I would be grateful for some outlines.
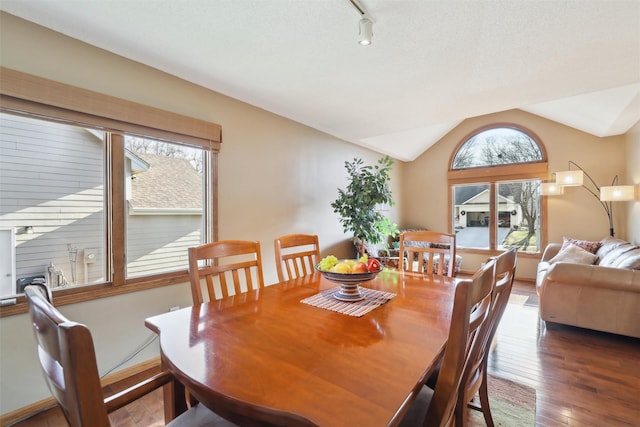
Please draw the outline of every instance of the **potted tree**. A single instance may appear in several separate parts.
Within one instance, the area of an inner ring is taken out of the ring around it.
[[[353,232],[354,242],[360,257],[365,253],[367,245],[380,243],[389,236],[394,236],[398,233],[397,225],[392,223],[378,208],[382,205],[394,206],[392,195],[389,187],[390,177],[389,173],[394,162],[391,157],[386,156],[378,160],[377,166],[365,165],[362,159],[356,158],[351,162],[346,161],[345,166],[349,176],[349,183],[345,190],[338,188],[338,197],[331,205],[336,213],[340,216],[339,220],[345,232]],[[379,256],[375,253],[370,255]]]

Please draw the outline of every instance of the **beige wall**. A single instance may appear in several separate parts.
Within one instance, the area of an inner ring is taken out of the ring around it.
[[[3,13],[0,22],[0,62],[2,66],[171,111],[215,122],[222,126],[223,142],[219,160],[219,238],[224,239],[253,239],[261,242],[266,283],[274,283],[277,277],[274,264],[273,241],[279,235],[297,232],[318,234],[323,254],[334,254],[341,257],[354,256],[351,245],[329,204],[337,197],[337,188],[346,186],[344,162],[360,156],[366,163],[375,163],[381,155],[273,114],[61,35]],[[104,372],[126,357],[152,335],[143,325],[145,317],[167,311],[173,306],[189,306],[191,295],[185,284],[62,307],[64,314],[89,326],[94,334],[100,371]],[[49,396],[36,360],[32,333],[26,314],[0,319],[0,415]],[[399,177],[403,164],[397,161],[392,174],[392,192],[400,198]],[[157,356],[157,342],[150,349],[131,361],[127,366]],[[389,216],[398,216],[395,207]]]
[[[400,201],[403,208],[402,223],[407,226],[424,227],[437,230],[447,230],[448,224],[447,196],[447,173],[451,154],[458,144],[476,130],[486,125],[498,123],[513,123],[522,126],[537,135],[547,151],[550,172],[568,169],[568,160],[574,161],[586,170],[599,185],[608,185],[616,174],[623,176],[626,168],[625,157],[625,137],[599,138],[549,120],[518,110],[511,110],[465,120],[416,160],[406,164],[402,175],[403,197]],[[562,241],[563,235],[577,238],[599,240],[609,234],[608,217],[597,199],[582,188],[566,189],[564,196],[548,198],[548,241]],[[518,262],[517,276],[521,278],[534,278],[538,259],[521,256]],[[625,239],[627,230],[626,211],[616,206],[614,211],[616,235]],[[476,270],[485,259],[486,255],[463,254],[463,270]]]
[[[270,284],[276,280],[272,244],[276,236],[292,232],[318,233],[324,255],[349,256],[351,248],[329,204],[337,197],[336,189],[346,184],[344,162],[358,156],[370,163],[375,162],[380,155],[310,128],[58,34],[3,13],[0,18],[0,64],[6,67],[217,123],[222,126],[223,136],[219,175],[219,214],[220,238],[256,239],[262,244],[266,281]],[[451,151],[467,133],[487,123],[511,121],[524,125],[539,135],[548,150],[551,170],[565,170],[568,159],[578,162],[599,182],[607,182],[617,173],[630,173],[636,183],[640,182],[638,131],[631,140],[622,138],[597,138],[520,111],[508,112],[466,120],[413,163],[396,162],[392,180],[394,196],[400,205],[390,213],[401,227],[422,226],[434,229],[447,229],[446,172]],[[171,306],[191,304],[188,286],[182,284],[174,286],[61,307],[64,314],[89,326],[95,338],[100,371],[104,372],[128,355],[152,335],[142,326],[145,317],[167,311]],[[32,334],[26,314],[0,319],[0,415],[49,396],[36,361]],[[558,241],[565,235],[596,239],[607,233],[605,213],[585,191],[577,189],[563,198],[549,202],[550,240]],[[627,228],[638,242],[640,232],[638,224],[619,216],[616,225],[620,238]],[[536,259],[519,264],[519,276],[532,277]],[[135,364],[157,355],[157,342],[128,364]],[[482,258],[465,255],[465,268],[476,268]],[[625,160],[625,150],[636,160]],[[634,207],[637,218],[637,202]]]

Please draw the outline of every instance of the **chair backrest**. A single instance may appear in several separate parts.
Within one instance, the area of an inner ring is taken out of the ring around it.
[[[487,320],[479,334],[480,343],[469,356],[469,362],[463,375],[462,390],[460,394],[459,407],[464,407],[477,392],[483,380],[486,380],[485,371],[487,366],[488,356],[492,341],[508,302],[511,292],[515,275],[517,260],[517,249],[515,248],[501,254],[493,259],[495,267],[492,290],[492,306]]]
[[[400,234],[399,245],[399,252],[401,257],[405,257],[403,263],[403,267],[405,271],[414,271],[453,277],[456,258],[455,234],[451,234],[433,231],[408,231]]]
[[[47,297],[42,288],[28,285],[24,291],[29,307],[31,321],[36,340],[40,364],[48,387],[61,408],[68,422],[71,427],[90,426],[102,427],[110,424],[100,382],[92,337],[88,327],[68,320],[48,302]]]
[[[479,332],[487,320],[491,305],[491,293],[494,275],[495,261],[487,262],[471,279],[459,281],[456,287],[450,329],[441,367],[433,394],[424,423],[425,426],[445,426],[450,424],[453,418],[463,374],[471,354],[480,343]]]
[[[274,249],[278,278],[280,282],[291,279],[313,274],[315,270],[314,266],[320,261],[320,251],[317,235],[299,234],[290,234],[276,238],[274,241]]]
[[[232,240],[224,240],[210,243],[196,247],[189,248],[189,273],[193,300],[194,304],[200,304],[204,302],[201,283],[201,279],[205,279],[210,302],[216,299],[216,287],[220,290],[221,299],[227,297],[245,292],[249,290],[264,287],[264,283],[260,247],[260,243],[256,241]],[[233,289],[233,294],[229,289],[230,284]]]

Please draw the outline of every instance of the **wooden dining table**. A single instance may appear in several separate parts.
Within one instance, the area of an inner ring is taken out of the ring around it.
[[[444,351],[450,325],[456,279],[386,269],[361,287],[395,294],[392,299],[360,317],[356,317],[307,304],[301,301],[322,292],[331,293],[338,285],[317,274],[283,282],[231,297],[146,318],[145,325],[158,334],[162,364],[177,379],[173,386],[165,388],[165,415],[168,420],[185,409],[184,388],[197,400],[211,409],[242,424],[265,425],[376,426],[396,425]]]

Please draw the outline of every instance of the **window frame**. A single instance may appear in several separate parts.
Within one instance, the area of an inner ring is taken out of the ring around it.
[[[450,156],[447,177],[448,205],[448,228],[451,233],[455,233],[453,221],[453,187],[457,185],[488,184],[490,191],[490,210],[489,249],[473,248],[457,248],[458,253],[483,254],[489,256],[494,256],[503,252],[497,248],[496,236],[497,232],[497,199],[497,183],[502,182],[538,179],[546,182],[548,175],[548,160],[546,148],[537,135],[529,129],[519,124],[500,122],[480,127],[469,133],[456,145]],[[540,149],[542,156],[542,160],[533,162],[453,169],[453,165],[457,152],[469,139],[482,132],[498,128],[510,128],[524,133],[534,140]],[[540,233],[539,252],[533,253],[522,253],[518,255],[527,258],[540,258],[542,250],[548,243],[547,210],[547,203],[546,198],[540,196]]]
[[[217,237],[217,194],[218,154],[221,143],[221,125],[193,118],[53,81],[6,68],[0,66],[0,111],[10,114],[24,115],[45,120],[95,128],[107,131],[105,176],[106,254],[106,267],[111,280],[98,284],[85,284],[63,289],[56,289],[54,303],[58,306],[160,287],[189,281],[188,270],[184,270],[126,279],[125,250],[126,246],[124,225],[126,214],[124,171],[124,135],[128,134],[204,149],[204,221],[202,233],[205,241],[214,241]],[[2,299],[15,299],[15,304],[0,306],[0,318],[29,311],[24,295]]]

